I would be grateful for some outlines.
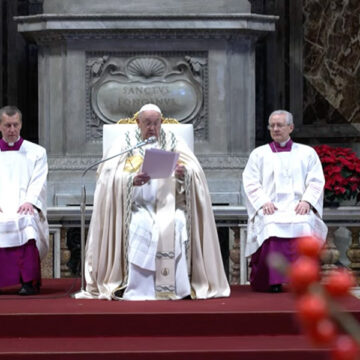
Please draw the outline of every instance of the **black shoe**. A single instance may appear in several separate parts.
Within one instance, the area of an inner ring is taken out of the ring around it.
[[[26,282],[28,283],[23,283],[21,288],[18,292],[18,295],[25,296],[31,295],[35,295],[39,293],[39,286],[34,287],[32,283],[33,282]]]
[[[125,291],[125,288],[118,288],[114,290],[112,294],[112,299],[117,300],[123,300],[122,298]]]
[[[271,285],[270,288],[269,292],[270,291],[272,293],[281,293],[283,291],[282,286],[281,284],[274,284],[276,285]]]

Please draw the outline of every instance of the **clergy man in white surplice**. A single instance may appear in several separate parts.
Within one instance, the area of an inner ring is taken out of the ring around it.
[[[296,238],[304,236],[315,236],[324,242],[327,234],[327,228],[322,219],[323,205],[323,190],[325,182],[321,163],[313,147],[296,143],[291,140],[290,135],[294,127],[292,114],[283,110],[279,110],[272,113],[269,118],[269,129],[273,142],[259,147],[252,151],[243,173],[243,183],[248,213],[248,231],[245,254],[247,256],[251,256],[251,265],[250,284],[255,291],[282,292],[282,284],[286,282],[286,278],[281,274],[267,265],[267,255],[272,252],[281,252],[290,262],[295,260],[297,256],[294,244]]]
[[[48,248],[48,226],[46,218],[46,197],[47,161],[46,151],[43,147],[23,139],[20,135],[22,124],[21,111],[13,106],[7,106],[0,109],[0,131],[2,135],[0,142],[0,254],[0,287],[4,287],[17,284],[22,284],[18,295],[35,295],[39,290],[41,277],[40,260],[46,255]]]

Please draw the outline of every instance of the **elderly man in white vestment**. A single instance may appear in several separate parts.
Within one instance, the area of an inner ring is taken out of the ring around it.
[[[243,184],[246,196],[248,215],[248,233],[245,251],[245,256],[251,256],[251,265],[250,284],[254,290],[259,291],[282,292],[282,286],[286,281],[286,277],[267,265],[267,255],[272,252],[280,252],[291,262],[297,258],[295,239],[304,236],[315,236],[324,242],[327,234],[327,228],[322,220],[323,204],[323,190],[325,182],[321,163],[315,151],[312,147],[296,143],[291,140],[290,135],[294,128],[292,114],[284,110],[277,110],[270,115],[268,128],[273,141],[269,144],[261,146],[252,151],[243,173]]]
[[[46,216],[46,201],[47,161],[46,151],[43,147],[23,139],[20,135],[22,124],[22,114],[16,106],[6,106],[0,109],[0,131],[2,135],[0,142],[0,168],[1,172],[0,179],[0,287],[4,287],[17,284],[22,284],[18,295],[33,295],[39,292],[41,280],[40,260],[46,255],[48,248],[48,226]]]
[[[230,292],[223,265],[207,182],[199,162],[183,140],[161,127],[162,119],[161,111],[156,105],[146,104],[139,110],[133,131],[127,131],[123,138],[113,145],[106,157],[119,153],[150,137],[156,137],[157,141],[103,163],[98,170],[98,178],[94,198],[94,207],[86,247],[85,273],[86,291],[76,296],[109,299],[144,300],[193,298],[200,299],[229,296]],[[175,171],[168,179],[152,179],[141,170],[146,148],[154,148],[180,153]]]

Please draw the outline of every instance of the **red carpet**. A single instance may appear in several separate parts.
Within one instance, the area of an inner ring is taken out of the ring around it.
[[[327,350],[314,348],[299,331],[294,315],[294,299],[290,293],[273,294],[252,292],[248,286],[237,286],[232,288],[231,298],[201,300],[129,302],[125,301],[90,300],[75,300],[68,295],[79,289],[80,281],[72,279],[44,280],[40,296],[20,297],[16,295],[17,288],[10,288],[3,290],[0,296],[0,359],[124,359],[128,360],[137,359],[183,359],[233,359],[250,360],[255,359],[274,360],[289,359],[293,360],[312,359],[316,360],[329,359]],[[346,299],[343,306],[360,320],[360,301],[353,297]]]

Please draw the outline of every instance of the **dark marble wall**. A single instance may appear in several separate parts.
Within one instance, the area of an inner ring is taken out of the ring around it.
[[[304,62],[304,113],[303,120],[304,124],[342,124],[349,123],[360,124],[360,9],[360,2],[356,0],[303,0],[304,26],[304,42],[303,46]]]
[[[278,109],[290,109],[290,105],[289,96],[290,92],[289,85],[289,39],[289,20],[294,10],[292,6],[293,2],[299,0],[291,0],[291,2],[280,0],[251,0],[251,11],[258,14],[275,15],[279,17],[276,23],[276,31],[258,39],[256,46],[256,146],[259,146],[271,140],[267,127],[268,117],[273,110]]]
[[[17,32],[17,25],[13,18],[16,16],[31,15],[41,12],[41,0],[0,0],[0,107],[7,105],[15,105],[19,107],[23,114],[23,123],[22,134],[27,140],[38,142],[38,98],[37,93],[38,89],[37,58],[37,46],[24,38],[21,34]]]

